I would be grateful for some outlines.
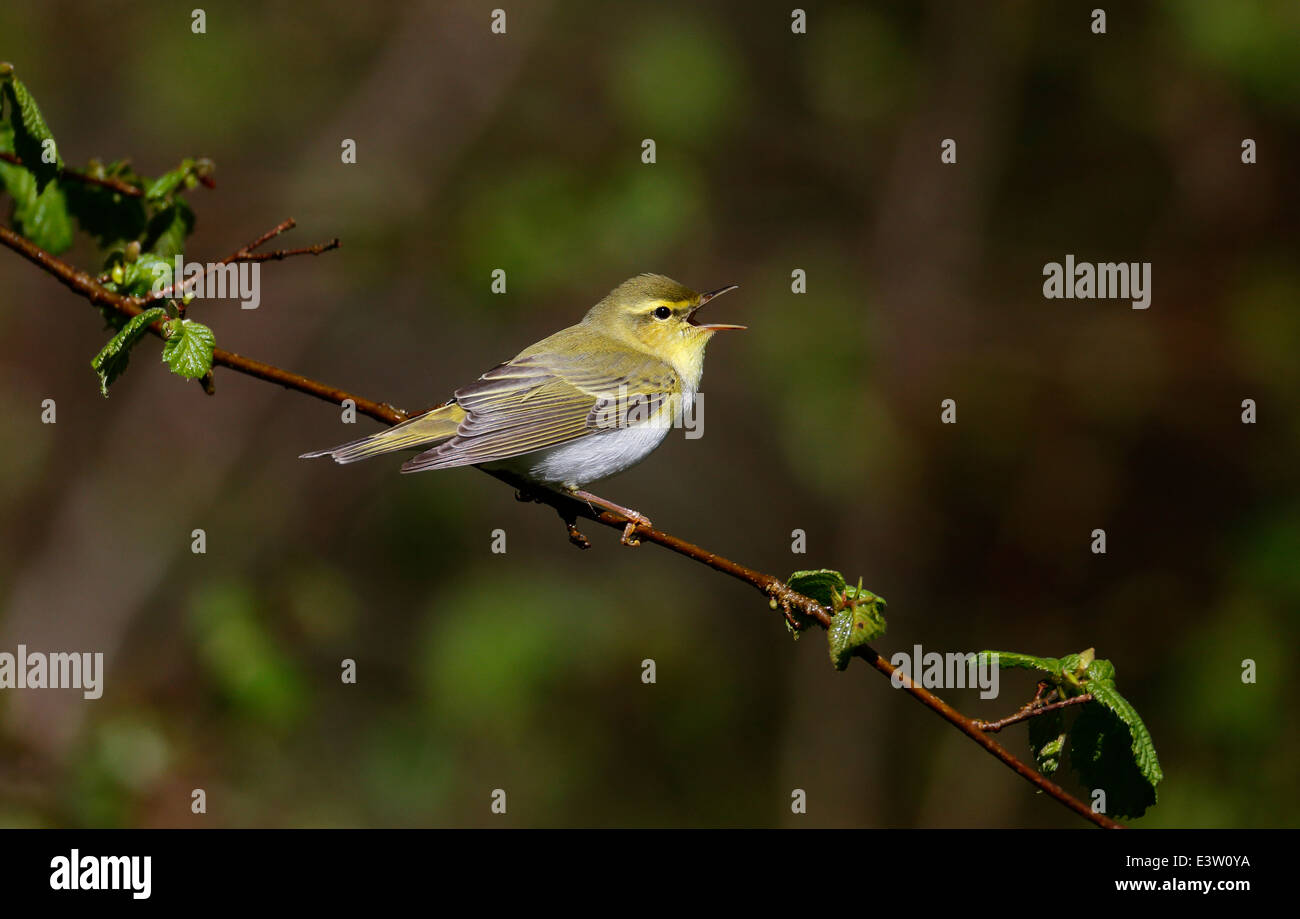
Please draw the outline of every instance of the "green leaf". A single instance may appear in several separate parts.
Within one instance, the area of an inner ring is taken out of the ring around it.
[[[1085,670],[1085,687],[1089,681],[1097,680],[1113,682],[1115,677],[1115,669],[1113,665],[1109,660],[1099,659],[1092,662]]]
[[[72,180],[61,180],[57,183],[63,189],[69,211],[83,231],[94,238],[102,248],[121,242],[139,238],[146,228],[146,212],[140,198],[130,196],[103,186]]]
[[[152,308],[132,317],[92,360],[91,367],[99,374],[101,394],[108,398],[108,388],[125,370],[129,360],[129,352],[151,324],[163,318],[166,314],[162,308]]]
[[[848,585],[840,572],[830,569],[799,570],[791,574],[786,583],[792,589],[812,599],[833,612],[829,635],[831,661],[837,669],[844,669],[854,649],[884,634],[886,626],[883,614],[886,602],[861,586],[861,579],[856,587]],[[787,619],[787,627],[797,638],[800,631],[813,624],[813,620],[794,608],[790,611],[794,624]]]
[[[130,296],[143,296],[159,292],[171,285],[174,274],[174,263],[170,260],[165,260],[148,253],[142,253],[133,261],[127,259],[121,249],[111,251],[104,266],[109,278],[103,285],[108,290]]]
[[[195,162],[192,158],[185,158],[177,168],[156,178],[148,183],[145,189],[145,198],[151,201],[160,200],[169,196],[184,183],[186,179],[194,170]]]
[[[200,379],[211,369],[215,340],[211,329],[191,319],[175,319],[167,322],[164,328],[166,338],[163,350],[162,359],[174,373],[189,379]]]
[[[884,612],[887,602],[859,586],[846,588],[847,599],[840,611],[833,616],[828,632],[830,658],[836,670],[846,669],[854,650],[885,634],[886,624]]]
[[[47,184],[42,192],[38,192],[36,179],[24,169],[7,163],[0,163],[0,182],[13,198],[12,225],[15,231],[46,251],[56,255],[66,251],[73,243],[73,228],[68,214],[65,196],[58,183]]]
[[[1013,652],[983,651],[978,654],[979,658],[995,655],[1000,669],[1006,669],[1013,668],[1039,670],[1050,674],[1057,679],[1061,678],[1062,670],[1062,661],[1055,658],[1041,657]]]
[[[52,254],[59,254],[65,251],[72,245],[74,234],[64,194],[58,183],[49,183],[36,198],[31,207],[20,210],[16,207],[14,217],[15,223],[21,226],[20,232],[31,241]]]
[[[11,74],[4,79],[3,92],[9,104],[8,119],[13,128],[15,154],[22,159],[23,166],[35,176],[38,194],[57,176],[63,164],[63,160],[35,101],[28,89],[18,78]],[[45,162],[46,141],[51,142],[54,155],[52,162]]]
[[[85,172],[97,178],[111,178],[125,184],[135,186],[143,191],[147,181],[135,171],[129,160],[115,160],[106,165],[102,164],[98,159],[91,159]]]
[[[146,229],[143,249],[163,259],[170,259],[176,255],[184,253],[186,238],[194,230],[195,218],[192,208],[182,199],[178,198],[151,218]]]
[[[787,580],[787,585],[796,591],[815,600],[828,608],[834,608],[837,601],[837,595],[842,595],[846,588],[846,581],[840,572],[828,569],[795,571]]]
[[[35,176],[25,168],[6,162],[0,162],[0,185],[13,199],[11,222],[15,231],[52,254],[59,254],[71,246],[74,237],[64,194],[58,184],[49,184],[40,192]],[[13,152],[14,130],[6,123],[0,122],[0,151]]]
[[[136,273],[131,290],[132,294],[140,296],[167,288],[173,283],[174,269],[174,261],[159,258],[149,253],[142,253],[136,263]]]
[[[1108,680],[1097,680],[1087,684],[1087,690],[1092,693],[1094,700],[1106,709],[1125,725],[1131,740],[1131,752],[1138,769],[1153,788],[1164,778],[1150,733],[1135,709],[1117,690],[1113,682]]]
[[[1136,711],[1118,691],[1115,682],[1116,669],[1111,661],[1095,658],[1095,650],[1091,648],[1056,659],[1009,652],[981,651],[980,658],[996,653],[1001,668],[1018,667],[1046,672],[1062,699],[1091,691],[1095,703],[1086,704],[1068,733],[1070,761],[1087,786],[1106,790],[1109,813],[1139,817],[1156,799],[1156,786],[1164,778],[1150,733]],[[1054,712],[1029,720],[1030,743],[1039,769],[1048,775],[1058,769],[1065,737],[1062,712]]]
[[[795,571],[787,580],[788,586],[830,609],[835,609],[838,598],[846,588],[846,583],[841,573],[827,569]],[[791,609],[785,621],[788,632],[797,640],[803,631],[814,625],[814,620],[797,609]],[[777,600],[772,600],[773,609],[778,607]]]
[[[1157,800],[1156,788],[1142,772],[1134,758],[1129,728],[1103,705],[1090,703],[1084,706],[1069,733],[1069,755],[1071,764],[1089,790],[1103,790],[1106,796],[1105,811],[1114,816],[1141,817]]]
[[[1049,776],[1055,773],[1059,768],[1066,739],[1064,724],[1064,710],[1058,709],[1030,719],[1028,731],[1030,744],[1037,769],[1043,774]]]

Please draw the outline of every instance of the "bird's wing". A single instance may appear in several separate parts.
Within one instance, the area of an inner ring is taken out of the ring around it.
[[[402,471],[411,472],[492,462],[543,449],[657,416],[678,386],[676,371],[669,365],[647,354],[628,352],[594,361],[544,352],[526,353],[485,373],[477,382],[455,391],[454,402],[467,413],[452,438],[404,463]]]

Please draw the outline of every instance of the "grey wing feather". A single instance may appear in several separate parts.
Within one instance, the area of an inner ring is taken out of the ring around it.
[[[546,353],[522,355],[487,372],[479,380],[455,392],[455,401],[467,414],[453,437],[403,464],[403,473],[492,462],[559,445],[618,426],[631,405],[642,404],[638,417],[644,417],[647,405],[660,406],[676,379],[671,367],[647,355],[629,354],[604,373],[589,371],[585,361],[561,358]],[[652,395],[627,397],[628,386],[643,389],[647,378],[660,384]]]

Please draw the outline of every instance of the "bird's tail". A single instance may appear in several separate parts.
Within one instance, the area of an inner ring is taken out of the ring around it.
[[[456,434],[458,425],[466,416],[465,410],[454,403],[448,403],[414,418],[369,436],[331,448],[302,454],[300,458],[332,457],[337,463],[345,464],[400,450],[417,448],[450,438]]]

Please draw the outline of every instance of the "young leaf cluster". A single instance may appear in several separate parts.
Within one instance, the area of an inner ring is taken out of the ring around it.
[[[860,579],[856,586],[848,585],[841,572],[828,569],[795,571],[787,581],[789,587],[815,600],[832,611],[832,620],[828,632],[829,652],[832,664],[838,670],[845,670],[854,651],[886,633],[885,615],[886,601],[864,588]],[[792,611],[792,618],[787,619],[787,627],[796,638],[811,623],[802,614]]]
[[[126,369],[130,351],[149,327],[168,315],[172,318],[158,328],[165,338],[162,359],[174,373],[188,379],[203,378],[211,368],[214,339],[212,331],[201,323],[182,318],[168,294],[173,293],[175,257],[184,255],[186,241],[195,226],[195,214],[182,194],[198,184],[212,185],[212,162],[202,159],[185,158],[175,169],[153,179],[138,175],[126,160],[105,164],[92,159],[85,170],[69,172],[53,135],[32,94],[8,63],[0,63],[0,188],[13,200],[8,220],[13,231],[55,256],[73,246],[75,225],[95,242],[102,253],[101,283],[112,293],[161,303],[128,320],[115,310],[103,309],[105,319],[116,334],[91,362],[106,397],[109,385]]]
[[[1065,754],[1085,787],[1106,791],[1107,811],[1113,815],[1138,817],[1157,801],[1157,785],[1164,779],[1152,738],[1135,708],[1117,690],[1113,663],[1096,657],[1093,648],[1056,658],[1009,652],[980,651],[980,658],[993,657],[1001,668],[1031,669],[1043,675],[1044,690],[1036,701],[1044,705],[1089,694],[1092,700],[1078,707],[1072,726],[1067,723],[1067,710],[1073,714],[1075,707],[1055,709],[1029,719],[1029,740],[1038,770],[1049,776],[1058,770]]]

